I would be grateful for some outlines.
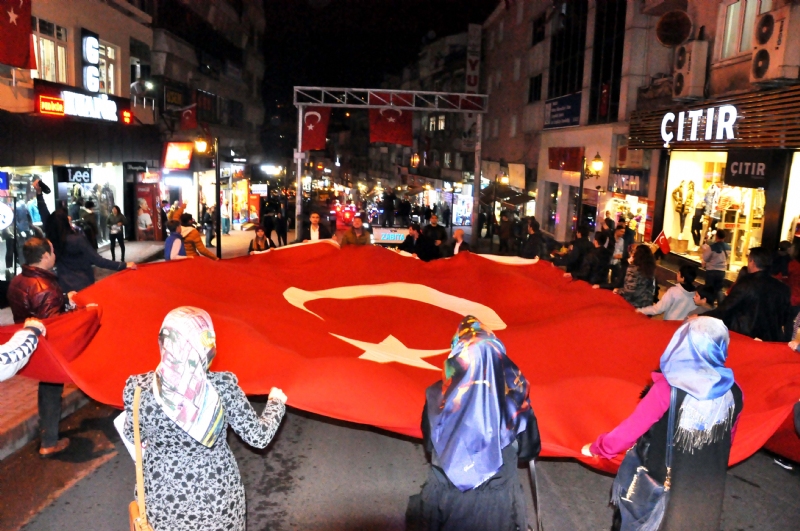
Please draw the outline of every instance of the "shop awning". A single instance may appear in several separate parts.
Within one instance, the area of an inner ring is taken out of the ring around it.
[[[0,111],[0,166],[41,166],[132,161],[160,161],[163,148],[157,125],[128,125],[98,121],[84,121],[67,118],[52,118]]]
[[[511,204],[520,204],[528,201],[527,195],[507,185],[491,183],[489,186],[481,191],[480,201],[484,204],[489,204],[496,201],[506,202]],[[519,201],[520,196],[524,199]],[[518,201],[520,202],[514,203],[513,201]]]

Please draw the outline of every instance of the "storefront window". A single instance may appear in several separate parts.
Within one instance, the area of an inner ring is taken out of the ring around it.
[[[122,199],[123,180],[123,170],[121,165],[108,166],[104,165],[97,165],[89,168],[88,178],[90,182],[75,183],[65,182],[58,182],[58,199],[66,204],[69,215],[78,226],[84,225],[89,219],[93,218],[97,226],[98,231],[97,236],[98,246],[109,242],[109,228],[107,222],[113,206],[118,206],[124,215],[128,215],[124,210],[124,203]],[[59,181],[66,180],[59,174]]]
[[[760,246],[763,232],[764,214],[766,206],[764,189],[728,186],[723,181],[727,159],[727,152],[685,152],[677,151],[672,153],[667,184],[667,200],[664,215],[664,233],[670,239],[671,251],[700,262],[700,247],[712,238],[714,231],[721,227],[729,233],[725,241],[731,245],[729,269],[734,272],[746,265],[749,248]]]
[[[784,212],[782,229],[780,235],[780,240],[787,240],[793,243],[800,251],[800,153],[794,153],[793,158],[788,189],[786,197],[786,204]]]
[[[616,193],[603,204],[601,201],[602,210],[598,214],[598,219],[602,213],[603,221],[606,216],[611,218],[615,223],[625,222],[635,232],[635,242],[641,242],[645,240],[646,219],[653,214],[648,211],[648,205],[645,198],[641,198],[636,196],[619,194]],[[605,227],[598,227],[598,229]]]
[[[35,193],[31,185],[35,179],[39,179],[52,188],[53,182],[53,175],[50,167],[19,167],[15,168],[5,167],[0,169],[2,176],[8,184],[8,190],[0,190],[0,256],[5,258],[4,267],[0,267],[0,279],[8,280],[20,271],[20,266],[25,262],[22,253],[22,245],[32,236],[43,236],[41,215],[38,209]],[[53,194],[45,195],[45,200],[51,212],[55,205]]]
[[[546,206],[545,208],[544,215],[541,225],[541,229],[550,233],[554,233],[558,218],[557,212],[559,193],[559,183],[547,182],[545,184],[545,196],[543,200]]]

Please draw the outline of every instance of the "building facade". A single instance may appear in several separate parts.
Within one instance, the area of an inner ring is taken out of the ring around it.
[[[14,276],[21,261],[21,247],[26,239],[41,232],[41,218],[30,182],[40,178],[53,192],[44,197],[51,211],[58,205],[64,205],[78,221],[92,201],[93,214],[100,229],[98,236],[100,246],[108,240],[107,218],[113,206],[117,204],[130,221],[135,217],[133,189],[136,173],[159,164],[161,146],[156,121],[157,113],[152,99],[132,98],[131,85],[137,81],[134,65],[147,64],[153,36],[149,15],[126,3],[89,0],[34,2],[31,8],[32,48],[36,58],[37,70],[30,70],[0,65],[0,227],[5,263],[5,277]],[[131,235],[134,227],[129,223],[125,230]]]

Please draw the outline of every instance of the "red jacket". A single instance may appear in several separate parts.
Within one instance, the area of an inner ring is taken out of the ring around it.
[[[62,291],[59,285],[55,274],[44,269],[25,265],[22,268],[22,274],[15,277],[9,284],[7,299],[12,310],[15,323],[21,323],[27,318],[32,317],[44,319],[64,313],[67,302],[67,298]]]

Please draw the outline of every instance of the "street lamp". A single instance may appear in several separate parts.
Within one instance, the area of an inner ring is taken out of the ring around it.
[[[217,242],[216,251],[217,257],[221,259],[222,255],[221,237],[222,233],[221,226],[221,211],[222,205],[221,196],[219,144],[219,137],[213,137],[213,146],[215,161],[215,180],[216,202],[217,207],[215,213],[214,223]],[[198,153],[205,154],[209,147],[208,142],[205,138],[199,137],[195,142],[195,148]]]
[[[583,198],[584,181],[590,177],[599,179],[602,170],[604,166],[603,161],[598,152],[589,165],[588,163],[584,153],[581,170],[579,191],[577,215],[577,219],[576,226],[580,226],[582,222]]]

